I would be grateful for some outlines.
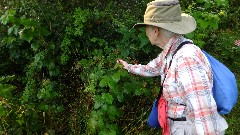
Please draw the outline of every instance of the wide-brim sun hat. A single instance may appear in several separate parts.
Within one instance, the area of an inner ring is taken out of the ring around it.
[[[145,27],[143,26],[149,25],[159,27],[170,31],[179,34],[186,34],[190,33],[196,29],[196,22],[194,18],[188,14],[184,13],[182,13],[180,5],[178,0],[156,0],[147,4],[147,7],[144,16],[144,22],[142,23],[138,23],[134,25],[134,28]]]

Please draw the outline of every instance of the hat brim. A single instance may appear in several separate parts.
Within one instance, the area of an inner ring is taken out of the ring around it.
[[[177,22],[160,23],[150,22],[138,23],[133,26],[134,28],[138,28],[145,27],[147,25],[155,26],[158,27],[163,28],[172,32],[179,34],[186,34],[190,33],[196,29],[196,23],[195,19],[191,16],[187,14],[183,13],[181,15],[182,18],[181,21]]]

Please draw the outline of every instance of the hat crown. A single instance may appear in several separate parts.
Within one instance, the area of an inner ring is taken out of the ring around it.
[[[171,0],[173,1],[165,0],[158,0],[148,3],[147,8],[145,12],[144,18],[144,22],[157,22],[155,23],[164,22],[176,22],[181,21],[181,8],[178,0]]]
[[[156,0],[147,4],[147,7],[144,16],[144,23],[138,23],[134,25],[134,28],[145,27],[143,26],[150,25],[162,28],[178,34],[186,34],[191,32],[195,30],[196,28],[196,22],[194,18],[188,14],[182,13],[181,8],[179,2],[179,0]]]

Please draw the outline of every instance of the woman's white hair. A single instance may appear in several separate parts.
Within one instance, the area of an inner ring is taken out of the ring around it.
[[[176,33],[170,31],[162,28],[159,28],[159,29],[163,35],[164,35],[170,38],[174,36]]]

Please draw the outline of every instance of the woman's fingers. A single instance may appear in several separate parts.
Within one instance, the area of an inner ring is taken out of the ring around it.
[[[125,70],[128,66],[128,63],[125,61],[121,59],[119,59],[118,58],[117,63],[120,63],[124,66]]]

